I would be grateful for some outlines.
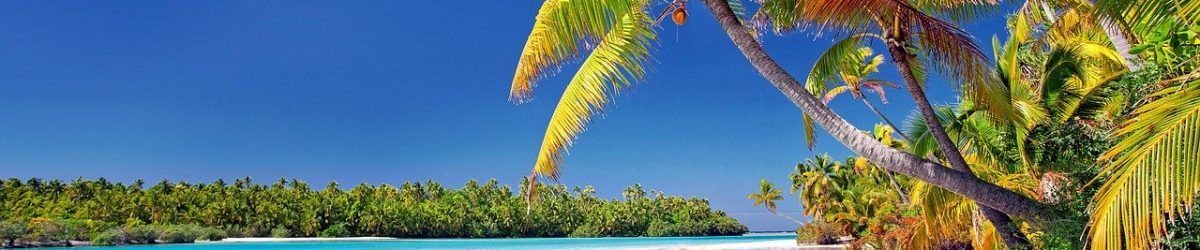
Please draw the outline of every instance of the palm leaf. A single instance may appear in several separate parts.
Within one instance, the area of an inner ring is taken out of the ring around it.
[[[837,96],[846,92],[850,89],[849,88],[848,86],[842,85],[844,86],[838,86],[831,89],[823,95],[822,102],[827,104],[829,102],[834,98]]]
[[[1093,199],[1092,217],[1089,223],[1089,238],[1092,249],[1149,249],[1165,235],[1168,220],[1174,220],[1191,209],[1200,190],[1200,162],[1196,158],[1200,149],[1200,81],[1193,81],[1181,85],[1169,87],[1148,97],[1157,99],[1136,109],[1132,118],[1121,125],[1116,134],[1120,138],[1116,144],[1101,156],[1101,160],[1111,161],[1101,169],[1108,178]]]
[[[1121,18],[1120,22],[1130,24],[1136,33],[1143,34],[1160,25],[1169,22],[1184,24],[1196,24],[1200,17],[1200,1],[1188,0],[1140,0],[1136,1],[1122,0],[1101,0],[1096,2],[1096,9],[1102,13]]]
[[[857,55],[859,46],[863,43],[861,38],[867,34],[857,34],[845,38],[837,42],[832,46],[821,54],[810,71],[804,87],[815,96],[819,96],[827,90],[828,84],[837,81],[839,69],[845,65],[850,65],[860,63],[854,61],[855,55]],[[810,117],[804,113],[804,123],[803,123],[806,145],[811,150],[815,144],[815,128]]]
[[[520,103],[531,99],[533,89],[537,81],[556,73],[561,65],[576,58],[605,36],[612,27],[622,21],[622,17],[634,12],[641,12],[647,2],[640,0],[606,0],[586,1],[546,0],[540,8],[532,30],[523,49],[515,71],[510,92],[510,100]]]
[[[654,33],[650,25],[651,19],[639,10],[625,14],[606,36],[601,41],[585,61],[567,87],[550,119],[533,173],[543,175],[553,179],[557,178],[564,151],[580,133],[584,131],[592,116],[604,108],[611,100],[611,95],[629,86],[636,80],[641,79],[645,72],[644,64],[649,57],[649,49]]]

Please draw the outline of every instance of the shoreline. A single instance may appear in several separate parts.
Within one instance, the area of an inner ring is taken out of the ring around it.
[[[844,249],[845,245],[820,245],[798,244],[793,240],[768,240],[752,242],[724,243],[709,243],[687,244],[664,246],[637,247],[629,249],[646,250],[660,250],[683,249],[710,250],[747,250],[752,249],[775,250],[833,250]],[[405,240],[405,238],[379,237],[356,237],[334,238],[305,237],[293,238],[250,237],[244,238],[227,238],[220,241],[196,241],[197,244],[245,243],[265,243],[308,242],[359,241],[374,241]]]
[[[285,238],[263,237],[245,237],[241,238],[228,238],[218,241],[203,241],[205,242],[198,241],[195,243],[253,243],[276,242],[314,242],[337,241],[369,241],[392,240],[400,240],[400,238],[384,237],[341,237],[333,238],[311,237],[289,237]]]

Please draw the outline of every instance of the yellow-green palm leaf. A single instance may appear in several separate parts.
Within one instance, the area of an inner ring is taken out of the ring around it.
[[[640,0],[589,0],[585,1],[559,0],[546,0],[540,8],[532,30],[522,51],[513,79],[510,95],[510,99],[517,102],[523,102],[530,99],[536,81],[555,73],[561,65],[582,55],[590,46],[602,41],[613,27],[623,21],[623,17],[632,13],[642,12],[647,2]]]
[[[1134,115],[1115,132],[1120,141],[1101,156],[1101,160],[1110,161],[1101,171],[1109,177],[1094,198],[1089,231],[1090,243],[1093,249],[1149,249],[1165,234],[1168,221],[1176,218],[1193,206],[1195,197],[1200,191],[1200,139],[1200,80],[1186,83],[1168,87],[1150,96],[1155,100],[1135,110]]]
[[[638,10],[625,13],[600,41],[590,55],[584,61],[567,87],[550,119],[533,172],[553,179],[557,178],[564,151],[585,127],[593,115],[603,109],[611,101],[612,95],[629,86],[635,81],[642,78],[645,72],[644,65],[649,57],[649,50],[654,33],[650,25],[651,20],[641,9],[647,2],[640,2],[638,6],[632,6]]]

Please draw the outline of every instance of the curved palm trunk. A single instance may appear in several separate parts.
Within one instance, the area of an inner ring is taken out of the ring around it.
[[[1049,221],[1042,205],[1026,197],[970,175],[952,170],[941,165],[897,150],[884,145],[863,133],[826,107],[816,97],[802,88],[800,83],[780,66],[768,55],[754,37],[749,34],[739,22],[725,0],[705,0],[706,5],[712,12],[721,26],[736,46],[757,71],[784,95],[841,143],[856,153],[878,164],[882,167],[932,184],[1001,211],[1035,223],[1043,223]]]
[[[909,63],[910,56],[905,48],[906,37],[895,37],[889,36],[886,40],[886,44],[892,57],[893,62],[897,67],[907,86],[907,90],[912,97],[937,144],[940,151],[954,170],[974,177],[974,174],[954,143],[949,137],[934,110],[921,86],[917,81],[911,70]],[[1028,241],[1012,223],[1011,219],[1005,214],[995,210],[989,205],[979,206],[983,213],[992,223],[1010,248],[1022,249],[1029,245]]]
[[[859,98],[871,111],[881,118],[882,121],[893,128],[900,137],[906,141],[912,141],[893,123],[868,100],[865,98]],[[905,205],[908,204],[909,198],[904,192],[895,179],[893,172],[885,169],[886,174],[889,179],[890,184],[897,192],[901,199],[901,205]]]
[[[779,216],[783,217],[792,221],[798,224],[803,225],[804,223],[792,217],[782,213],[779,213],[775,211],[769,211],[772,213]]]

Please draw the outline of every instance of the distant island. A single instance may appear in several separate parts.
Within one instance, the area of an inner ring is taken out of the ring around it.
[[[69,246],[72,242],[99,245],[186,243],[202,240],[219,240],[229,237],[340,237],[455,238],[576,237],[695,236],[741,235],[749,231],[746,227],[720,210],[713,210],[706,199],[669,196],[659,191],[646,191],[637,183],[625,189],[621,200],[596,198],[592,186],[569,188],[563,185],[538,185],[534,205],[528,207],[524,197],[493,179],[483,183],[470,179],[461,189],[447,188],[437,182],[406,182],[398,186],[361,184],[343,190],[335,181],[318,190],[301,181],[282,178],[270,185],[256,184],[248,177],[231,182],[193,183],[162,181],[146,189],[141,179],[128,184],[105,180],[78,180],[68,183],[60,180],[16,179],[0,180],[0,237],[6,247]],[[523,180],[518,190],[526,190],[529,181]]]

